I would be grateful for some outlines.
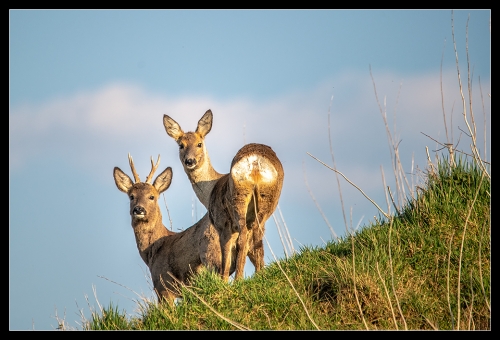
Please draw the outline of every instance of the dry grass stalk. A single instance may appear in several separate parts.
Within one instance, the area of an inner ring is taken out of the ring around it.
[[[278,203],[278,205],[277,208],[281,218],[282,223],[284,227],[284,230],[286,234],[285,240],[286,240],[289,247],[290,251],[292,255],[295,253],[295,249],[294,249],[292,240],[288,229],[285,221],[281,210]]]
[[[450,238],[449,247],[448,257],[447,276],[447,297],[448,305],[450,313],[452,325],[452,329],[454,329],[455,328],[454,323],[454,315],[451,308],[450,295],[450,270],[451,256],[452,242],[454,235],[453,233]]]
[[[470,275],[470,279],[471,297],[471,303],[469,311],[470,311],[469,315],[469,319],[468,330],[471,330],[471,322],[473,325],[473,319],[472,315],[474,300],[474,294],[472,281],[472,270],[471,268]]]
[[[383,109],[379,101],[375,82],[372,74],[371,65],[369,66],[370,76],[371,76],[375,95],[378,106],[384,122],[388,139],[391,162],[395,178],[398,197],[398,202],[404,202],[405,194],[404,187],[402,183],[405,183],[407,187],[412,195],[412,191],[403,169],[400,158],[398,149],[400,141],[396,142],[391,133],[389,127],[387,120],[386,107],[386,98],[384,95],[384,107]],[[396,102],[396,106],[399,98],[400,91],[402,84],[400,85]]]
[[[434,330],[438,330],[438,329],[427,317],[423,316],[424,318],[427,322]]]
[[[391,238],[393,222],[393,218],[391,217],[390,221],[389,230],[389,238],[388,244],[389,254],[389,261],[391,273],[391,283],[393,291],[394,297],[395,297],[398,308],[399,311],[405,327],[405,330],[407,330],[407,325],[406,320],[402,312],[400,305],[399,300],[397,296],[396,291],[394,284],[394,274],[392,260],[391,242]]]
[[[164,203],[167,211],[168,217],[170,224],[171,227],[170,230],[173,230],[173,225],[169,211],[166,201],[164,193],[163,195]]]
[[[444,147],[438,150],[432,150],[435,151],[439,151],[444,148],[448,148],[448,144],[444,144],[440,142],[428,135],[422,132],[421,131],[422,134],[436,142],[438,144]],[[476,160],[476,156],[472,154],[467,153],[457,149],[456,148],[456,147],[451,149],[453,153],[458,152],[465,155],[472,157],[475,161]],[[481,162],[485,164],[491,165],[491,162],[481,159]],[[428,159],[430,162],[430,158],[427,150]],[[457,142],[457,146],[458,144],[460,142]]]
[[[272,216],[275,222],[278,232],[281,243],[285,253],[285,256],[288,260],[289,256],[288,251],[286,246],[285,245],[281,230],[280,226],[276,218],[274,212]]]
[[[399,329],[395,316],[394,311],[386,285],[381,275],[378,262],[376,262],[376,267],[378,275],[383,285],[385,291],[389,306],[391,310],[392,315],[396,330],[400,330]]]
[[[352,272],[353,288],[354,292],[356,301],[361,317],[361,318],[366,329],[367,330],[369,330],[368,326],[364,317],[364,316],[359,299],[357,290],[356,285],[356,278],[355,257],[354,236],[354,232],[351,236],[352,257],[352,262],[353,274]],[[351,229],[352,227],[352,207],[351,209]]]
[[[463,93],[462,81],[461,80],[459,62],[458,57],[458,53],[454,34],[453,15],[453,10],[451,22],[452,28],[452,36],[453,40],[456,59],[457,73],[459,86],[459,90],[461,95],[462,100],[463,114],[464,119],[472,140],[471,150],[473,155],[476,162],[482,169],[491,180],[490,174],[487,171],[479,155],[479,152],[477,148],[476,137],[476,128],[474,119],[474,115],[472,110],[471,81],[470,72],[468,72],[468,79],[470,112],[472,128],[467,118],[467,107],[464,94]],[[468,49],[468,41],[466,42],[466,47],[467,59],[468,71],[470,68]],[[467,40],[468,32],[468,21],[467,19],[466,36]]]
[[[307,177],[305,169],[304,161],[303,163],[304,179],[304,181],[305,183],[308,191],[317,208],[328,226],[333,236],[337,239],[338,239],[338,237],[333,228],[329,222],[327,218],[323,212],[319,204],[316,200],[308,184]]]
[[[332,143],[331,136],[330,120],[331,112],[331,107],[333,100],[334,96],[332,94],[331,98],[330,103],[328,110],[328,135],[329,139],[330,153],[332,158],[333,168],[337,169],[334,156]],[[346,234],[348,231],[348,226],[345,211],[341,188],[339,178],[337,172],[335,172],[336,179],[339,192],[340,199],[342,212],[345,226],[346,230]]]
[[[390,212],[390,206],[388,196],[388,192],[390,196],[396,210],[400,213],[395,205],[389,186],[386,186],[384,171],[381,165],[381,171],[384,188],[385,186],[389,191],[385,192],[386,200],[388,208],[389,215],[391,215],[390,219],[388,243],[389,253],[389,262],[391,273],[391,286],[397,303],[398,309],[405,326],[405,330],[407,330],[407,324],[401,309],[394,284],[394,275],[392,262],[391,241],[391,237],[393,221],[393,218]]]
[[[446,42],[446,38],[443,47],[442,56],[440,66],[440,82],[441,102],[445,131],[447,144],[448,143],[450,143],[449,134],[448,136],[448,131],[446,119],[446,113],[444,103],[443,83],[442,80],[442,67],[443,63],[445,46]],[[452,141],[451,141],[452,144],[454,142]]]
[[[482,172],[482,175],[476,191],[475,195],[468,212],[464,225],[464,230],[463,230],[461,243],[459,261],[458,275],[457,294],[457,304],[458,308],[457,317],[457,330],[459,329],[460,325],[460,290],[461,266],[462,262],[463,250],[465,239],[465,235],[467,228],[468,221],[480,190],[485,174],[485,172]]]
[[[371,203],[375,205],[378,210],[387,218],[391,217],[386,213],[370,198],[366,195],[362,189],[361,189],[346,177],[344,174],[337,170],[329,166],[308,152],[307,153],[308,155],[331,170],[339,174],[349,183],[361,192]]]
[[[487,137],[486,120],[486,114],[484,106],[484,101],[481,83],[480,79],[480,75],[479,78],[479,84],[481,100],[483,114],[484,124],[484,146],[483,155],[484,160],[487,160],[487,146],[486,139],[487,141],[486,135]]]
[[[136,292],[130,288],[126,286],[114,281],[103,276],[98,275],[98,277],[104,279],[122,287],[130,291],[139,297],[139,299],[143,300],[143,302],[148,302],[148,299],[145,297]],[[129,297],[128,299],[130,300]]]
[[[479,266],[479,271],[481,287],[483,294],[485,298],[485,301],[489,311],[491,312],[491,310],[489,302],[489,298],[490,297],[486,296],[484,285],[483,282],[482,269],[481,252],[481,248],[483,236],[483,231],[481,233],[481,237],[479,241],[479,253],[478,251],[479,260],[478,264]],[[483,224],[483,230],[484,228],[485,224]]]

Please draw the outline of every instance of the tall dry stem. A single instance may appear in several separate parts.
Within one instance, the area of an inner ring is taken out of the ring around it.
[[[470,279],[471,297],[471,302],[469,310],[469,319],[468,330],[471,330],[471,322],[473,325],[473,319],[472,315],[474,299],[473,281],[472,278],[472,270],[471,268],[470,275]]]
[[[447,125],[446,117],[446,113],[444,103],[443,83],[442,80],[442,68],[444,56],[444,52],[446,43],[446,38],[443,45],[442,58],[441,57],[440,71],[440,86],[441,98],[441,102],[443,117],[445,130],[446,138],[447,143],[453,143],[453,141],[450,142]]]
[[[307,153],[308,155],[326,167],[335,172],[339,174],[350,184],[360,191],[363,195],[364,196],[387,218],[389,218],[389,215],[382,210],[373,200],[364,193],[364,191],[351,181],[341,172],[329,166],[308,152]]]
[[[336,165],[334,156],[332,143],[331,136],[330,120],[331,114],[331,108],[334,96],[332,94],[328,110],[328,132],[330,151],[331,156],[334,169],[336,169]],[[345,226],[346,230],[346,234],[348,230],[348,226],[345,211],[341,188],[339,178],[337,173],[335,172],[336,177],[337,185],[339,192],[340,199],[342,212]]]
[[[367,330],[369,329],[367,324],[359,301],[358,294],[356,286],[356,276],[355,255],[354,238],[355,236],[353,232],[351,235],[352,255],[352,260],[353,274],[352,272],[353,288],[354,292],[356,301],[360,314],[361,318],[366,329]],[[351,209],[351,229],[352,227],[352,207]]]
[[[481,288],[485,299],[485,301],[489,311],[491,312],[491,310],[489,302],[490,297],[488,296],[486,296],[486,294],[483,282],[482,269],[481,250],[483,237],[484,233],[483,231],[486,224],[487,223],[484,223],[482,228],[481,235],[479,242],[479,249],[478,253],[479,259],[478,266],[479,264],[479,272]]]
[[[369,70],[373,85],[376,99],[382,117],[384,122],[388,139],[391,163],[393,168],[398,196],[398,202],[404,202],[405,192],[403,183],[405,183],[411,194],[412,192],[410,186],[403,169],[400,158],[399,153],[398,147],[400,142],[396,142],[392,135],[387,121],[386,102],[386,98],[384,95],[384,109],[381,105],[378,96],[375,81],[371,69],[371,65],[369,65]],[[399,98],[400,92],[402,86],[402,82],[399,87],[396,105]],[[395,111],[394,114],[395,117]]]
[[[390,297],[386,286],[385,282],[382,277],[379,269],[379,265],[377,261],[376,263],[376,267],[378,275],[383,285],[384,291],[385,291],[389,306],[390,307],[394,323],[396,330],[399,330],[399,328],[396,320],[394,311]]]
[[[333,228],[329,222],[326,216],[323,212],[319,204],[316,200],[309,186],[306,173],[305,166],[304,162],[303,161],[304,181],[305,183],[308,191],[317,208],[325,221],[331,232],[334,237],[338,240],[338,237]]]
[[[273,212],[272,216],[275,222],[278,232],[281,243],[285,253],[285,256],[288,260],[289,256],[288,252],[287,247],[284,242],[284,238],[282,234],[280,226],[276,218],[274,213]]]
[[[464,225],[462,236],[460,251],[459,262],[458,274],[457,295],[457,303],[458,309],[457,314],[457,331],[460,326],[460,310],[461,312],[460,303],[460,296],[461,290],[460,292],[461,276],[461,270],[463,251],[464,244],[468,221],[480,190],[485,174],[486,173],[482,172],[481,178],[476,191],[475,195],[468,212]]]
[[[390,207],[388,195],[389,194],[396,210],[399,213],[398,209],[395,204],[389,186],[386,186],[385,177],[382,165],[381,167],[381,171],[384,188],[385,186],[388,190],[385,193],[388,210],[390,216],[389,221],[390,225],[389,226],[388,249],[389,249],[389,264],[391,272],[391,285],[393,293],[395,297],[398,308],[400,314],[404,324],[405,330],[407,330],[407,324],[401,309],[398,297],[397,298],[396,290],[394,284],[394,274],[392,261],[391,242],[391,236],[393,223],[393,219],[394,219],[390,213]],[[392,304],[391,307],[392,309]]]
[[[453,233],[450,238],[449,247],[447,267],[447,300],[451,318],[452,328],[453,329],[455,328],[454,323],[454,315],[451,308],[450,295],[450,268],[451,258],[452,242],[454,235]]]
[[[282,224],[283,225],[286,236],[285,239],[286,240],[289,247],[290,251],[292,255],[295,253],[295,248],[294,250],[292,239],[290,235],[289,230],[287,227],[286,223],[279,205],[278,203],[277,207],[279,214],[281,218]]]
[[[452,12],[451,24],[452,28],[452,35],[454,46],[456,64],[460,95],[461,95],[462,101],[463,116],[470,135],[472,141],[471,150],[474,158],[476,162],[486,174],[490,179],[491,177],[487,171],[479,155],[479,152],[477,148],[476,137],[476,130],[471,103],[470,104],[471,112],[470,110],[472,128],[467,118],[467,107],[465,97],[463,93],[463,88],[461,79],[459,63],[458,54],[454,33],[454,25],[453,10]],[[469,96],[469,101],[471,102],[471,88],[470,72],[468,72]],[[466,41],[466,50],[467,56],[468,70],[470,69],[469,62],[468,45],[468,41]],[[466,38],[468,35],[468,20],[467,22],[466,33]]]
[[[396,291],[394,283],[394,273],[392,259],[391,242],[391,238],[393,222],[393,218],[391,217],[390,219],[388,243],[389,255],[389,261],[391,273],[391,284],[394,296],[396,300],[397,305],[399,312],[404,324],[405,330],[407,330],[407,324],[404,316],[402,312],[398,297]]]
[[[487,159],[487,142],[486,144],[487,139],[486,118],[486,114],[484,106],[484,101],[481,83],[480,79],[480,75],[478,78],[479,80],[479,84],[481,100],[483,114],[484,124],[484,144],[483,157],[486,162]]]
[[[170,223],[170,228],[171,226],[170,230],[173,230],[173,225],[171,217],[169,211],[167,203],[166,204],[165,194],[163,194],[164,203],[167,211],[168,218]]]

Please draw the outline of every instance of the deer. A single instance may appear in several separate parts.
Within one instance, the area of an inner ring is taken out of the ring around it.
[[[219,272],[221,267],[221,254],[218,234],[209,220],[208,213],[192,226],[180,232],[174,232],[167,229],[162,222],[162,216],[158,200],[161,193],[165,192],[170,187],[172,176],[172,170],[169,166],[151,183],[152,178],[159,165],[160,155],[155,165],[151,156],[151,170],[145,182],[141,182],[134,165],[132,157],[128,154],[129,162],[135,182],[118,167],[114,167],[113,175],[116,186],[121,191],[127,194],[130,200],[130,210],[131,222],[140,256],[148,267],[150,271],[154,289],[159,301],[168,301],[172,303],[179,295],[178,282],[186,284],[192,276],[203,268],[213,269]],[[234,272],[235,264],[233,260],[230,271]]]
[[[231,274],[231,265],[236,254],[235,280],[242,279],[247,255],[258,273],[264,266],[264,253],[263,240],[266,222],[276,209],[281,193],[284,177],[284,170],[281,162],[272,148],[264,144],[252,143],[244,145],[236,154],[231,163],[230,172],[222,175],[213,168],[205,143],[205,137],[211,131],[213,120],[212,110],[207,110],[198,122],[195,132],[184,132],[178,123],[166,114],[163,118],[163,123],[167,134],[176,141],[179,147],[179,158],[195,193],[200,201],[207,209],[210,221],[219,234],[220,248],[222,255],[220,275],[227,282]]]

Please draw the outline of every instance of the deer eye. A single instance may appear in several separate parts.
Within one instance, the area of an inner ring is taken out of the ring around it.
[[[154,200],[154,196],[152,194],[149,198],[150,200]]]
[[[197,147],[198,146],[200,149],[202,147],[202,143],[198,143]]]
[[[132,200],[134,199],[134,195],[130,195],[129,197],[131,201]]]

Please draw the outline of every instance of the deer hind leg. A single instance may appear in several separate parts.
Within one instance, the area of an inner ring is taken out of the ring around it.
[[[255,268],[256,272],[262,268],[263,266],[263,261],[259,260],[262,258],[263,260],[263,252],[260,252],[260,250],[257,246],[257,250],[254,244],[254,240],[255,234],[254,236],[252,231],[252,235],[248,240],[249,242],[248,257]]]
[[[235,279],[239,279],[243,278],[245,262],[246,261],[246,257],[249,251],[248,240],[249,233],[247,228],[244,223],[237,240],[238,244],[238,251],[236,259]]]
[[[258,187],[253,193],[252,199],[250,203],[250,207],[253,211],[252,218],[253,219],[251,224],[252,228],[252,240],[253,248],[249,254],[251,260],[255,267],[255,272],[260,271],[264,266],[264,251],[263,240],[265,229],[265,223],[269,216],[262,208],[258,201],[260,197]],[[247,218],[247,224],[249,221]]]
[[[260,271],[264,266],[264,253],[263,240],[264,232],[262,229],[262,223],[259,229],[259,224],[256,220],[253,224],[252,239],[253,237],[253,251],[249,255],[250,258],[255,267],[255,272]]]
[[[229,277],[231,273],[231,265],[233,261],[232,257],[233,249],[236,245],[238,234],[237,232],[233,232],[230,220],[227,220],[223,228],[220,228],[220,239],[221,259],[221,263],[220,274],[225,282],[229,282]]]
[[[250,209],[248,208],[252,197],[252,190],[240,189],[234,199],[235,219],[238,223],[239,234],[237,242],[238,246],[238,250],[236,259],[235,278],[236,279],[244,278],[243,277],[246,258],[249,253],[249,237],[252,236],[248,229],[247,224],[247,215]]]

